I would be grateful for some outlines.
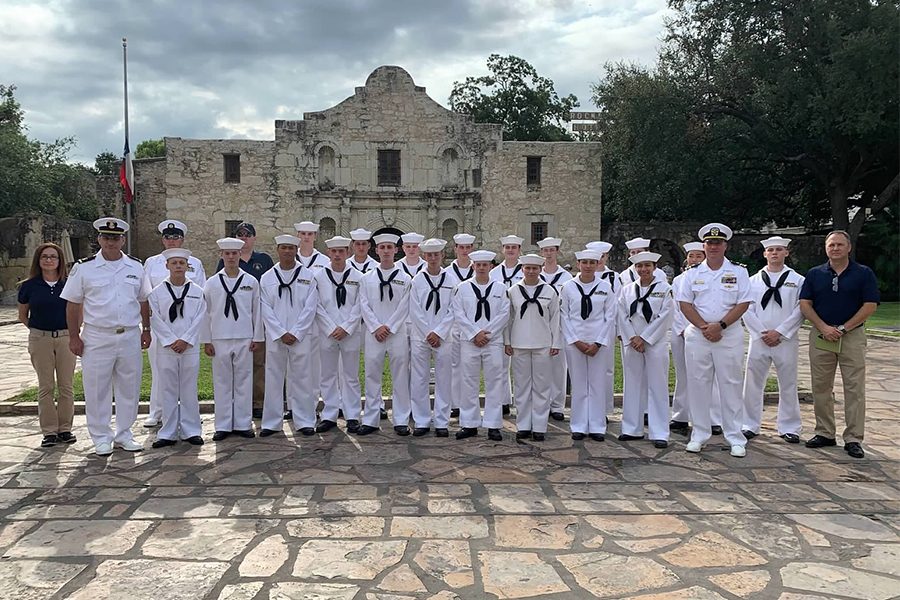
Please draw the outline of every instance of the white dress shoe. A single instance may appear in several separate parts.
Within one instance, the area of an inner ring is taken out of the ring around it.
[[[741,445],[732,445],[730,453],[732,457],[741,457],[741,458],[746,456],[746,450],[745,446]]]
[[[686,447],[686,452],[697,453],[701,452],[703,445],[699,442],[694,441],[690,441]]]
[[[143,423],[143,427],[148,428],[153,428],[159,426],[160,420],[152,416],[148,416]]]
[[[95,454],[99,456],[108,456],[112,454],[113,448],[112,444],[106,443],[99,443],[95,445]]]
[[[133,440],[129,440],[124,442],[118,443],[116,445],[124,450],[131,452],[136,452],[141,451],[144,449],[143,445]]]

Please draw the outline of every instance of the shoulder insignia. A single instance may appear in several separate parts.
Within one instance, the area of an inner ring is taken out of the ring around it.
[[[143,264],[143,261],[136,257],[128,254],[125,255],[127,256],[140,264]]]
[[[96,257],[96,255],[91,255],[91,256],[80,259],[77,262],[77,264],[81,264],[94,260]]]
[[[747,265],[736,261],[731,261],[734,265],[745,268],[746,270],[747,266]]]
[[[693,269],[698,267],[703,263],[697,263],[688,267],[688,269]]]

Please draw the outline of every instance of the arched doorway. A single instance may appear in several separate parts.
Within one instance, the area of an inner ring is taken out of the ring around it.
[[[375,251],[375,244],[374,240],[375,236],[386,233],[402,236],[404,232],[396,228],[390,227],[386,227],[374,231],[372,237],[372,244],[369,253],[377,262],[379,259]],[[400,260],[404,255],[402,248],[402,242],[398,242],[397,249],[395,256],[395,261]]]
[[[681,247],[669,240],[665,239],[652,239],[649,250],[657,253],[661,255],[658,266],[670,275],[670,280],[683,271],[682,266],[684,258],[684,254]]]

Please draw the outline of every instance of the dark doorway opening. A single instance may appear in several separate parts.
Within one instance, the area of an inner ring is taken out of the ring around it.
[[[369,253],[376,261],[380,261],[375,251],[375,244],[374,240],[375,236],[386,233],[401,236],[405,233],[397,228],[390,227],[386,227],[373,231],[371,247]],[[402,240],[397,243],[397,251],[395,254],[395,262],[400,260],[405,255],[402,250]]]

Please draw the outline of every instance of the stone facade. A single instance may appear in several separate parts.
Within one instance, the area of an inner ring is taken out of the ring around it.
[[[258,248],[272,252],[274,235],[293,231],[292,223],[308,219],[321,225],[319,240],[360,227],[375,231],[413,232],[450,239],[455,232],[471,232],[485,248],[498,249],[500,236],[514,232],[526,239],[523,251],[536,251],[531,235],[564,237],[563,255],[566,260],[587,241],[597,238],[600,230],[601,172],[599,143],[503,141],[500,125],[477,123],[469,116],[451,112],[430,98],[401,67],[385,66],[377,68],[352,96],[328,110],[305,113],[302,120],[275,120],[275,141],[221,140],[196,140],[166,137],[166,160],[136,161],[136,254],[142,258],[158,252],[155,225],[164,218],[180,219],[189,226],[188,245],[209,267],[216,261],[215,239],[231,233],[228,226],[245,219],[257,225]],[[235,178],[228,161],[239,163],[239,182],[226,182]],[[390,161],[399,150],[399,165]],[[532,166],[532,184],[525,173]]]

